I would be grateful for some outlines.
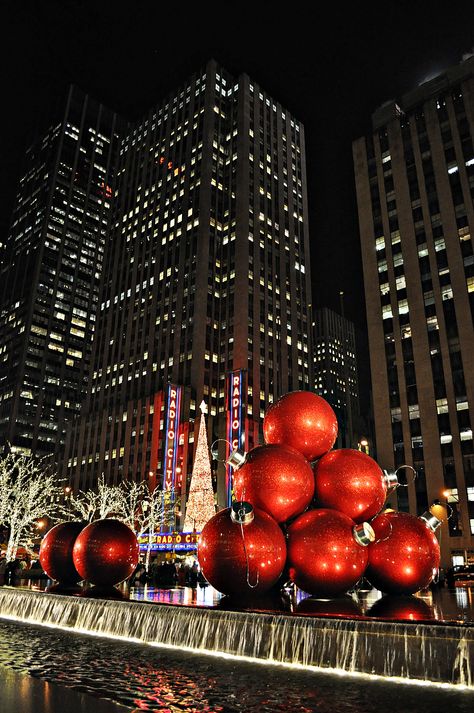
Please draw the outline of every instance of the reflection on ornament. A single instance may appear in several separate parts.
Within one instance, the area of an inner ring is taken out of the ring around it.
[[[314,489],[314,479],[312,470],[310,465],[300,453],[292,448],[280,445],[268,445],[255,447],[247,454],[244,464],[234,472],[234,491],[237,498],[247,500],[256,507],[263,510],[272,516],[277,522],[281,523],[303,512],[312,500]]]
[[[440,521],[429,513],[419,518],[407,513],[389,512],[380,515],[371,522],[376,536],[376,541],[369,546],[369,559],[366,577],[374,587],[388,594],[411,594],[429,586],[438,571],[440,562],[440,550],[438,541],[432,529],[440,525]]]
[[[266,411],[263,427],[265,443],[270,444],[279,444],[289,446],[300,452],[307,460],[312,461],[330,450],[336,441],[338,429],[336,416],[330,405],[321,397],[311,392],[301,391],[294,391],[283,396],[272,406]]]
[[[300,601],[296,609],[296,613],[301,614],[310,614],[316,616],[339,617],[359,618],[363,617],[362,611],[359,605],[353,598],[348,595],[327,599],[320,599],[313,597],[306,598]]]
[[[73,558],[76,569],[83,579],[100,586],[112,586],[121,582],[129,577],[133,572],[138,562],[139,556],[139,545],[134,532],[126,525],[118,520],[110,519],[103,519],[94,522],[85,527],[77,538],[73,550]]]
[[[231,518],[231,509],[227,508],[216,514],[204,527],[198,545],[198,559],[204,576],[215,589],[229,595],[253,591],[258,593],[267,591],[276,583],[284,568],[286,557],[286,546],[283,534],[275,520],[262,510],[254,509],[252,521],[240,524]]]
[[[414,596],[406,596],[386,595],[373,604],[373,605],[367,612],[367,616],[378,618],[388,619],[396,621],[412,621],[431,620],[435,619],[434,611],[424,600]]]
[[[297,518],[288,528],[288,560],[290,575],[295,584],[306,592],[320,596],[338,596],[354,586],[362,575],[366,566],[368,557],[367,544],[374,536],[369,524],[365,522],[356,528],[354,522],[345,514],[329,509],[319,509],[307,512]]]

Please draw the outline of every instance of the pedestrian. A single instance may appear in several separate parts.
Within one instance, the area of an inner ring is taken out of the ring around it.
[[[189,576],[190,584],[191,587],[196,588],[198,583],[198,579],[199,571],[198,563],[195,561],[192,566]]]

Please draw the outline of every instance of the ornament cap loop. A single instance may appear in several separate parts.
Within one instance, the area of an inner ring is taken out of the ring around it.
[[[242,525],[246,525],[250,523],[254,520],[254,510],[253,506],[249,503],[245,501],[235,501],[232,505],[230,510],[230,514],[231,520],[235,523]]]
[[[234,469],[238,469],[240,467],[246,462],[247,454],[241,449],[238,448],[231,452],[226,462],[229,465]]]
[[[375,534],[373,529],[369,523],[365,522],[354,526],[353,531],[354,538],[359,545],[366,546],[375,541]]]
[[[412,471],[413,475],[412,484],[417,477],[417,472],[413,466],[407,464],[403,464],[398,467],[394,472],[388,471],[384,471],[386,477],[393,478],[393,476],[396,480],[396,482],[388,485],[391,487],[408,487],[410,483],[403,483],[399,482],[398,475],[399,470],[408,470]]]
[[[443,522],[429,511],[424,512],[419,518],[424,521],[428,528],[434,533]]]
[[[224,459],[219,458],[219,446],[218,444],[222,442],[227,444],[230,450],[232,447],[230,443],[227,439],[219,438],[212,443],[210,447],[212,459],[220,463],[226,463],[225,457]]]

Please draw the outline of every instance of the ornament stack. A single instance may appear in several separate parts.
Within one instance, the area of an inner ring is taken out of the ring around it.
[[[234,468],[234,493],[236,500],[231,507],[217,513],[203,528],[198,549],[198,558],[204,576],[219,592],[232,595],[267,591],[280,580],[284,571],[301,590],[317,597],[338,597],[354,587],[363,575],[386,594],[411,594],[429,585],[438,571],[440,560],[439,544],[434,533],[441,522],[429,512],[420,517],[394,512],[381,514],[388,492],[399,484],[395,473],[384,472],[373,459],[364,453],[351,449],[332,450],[337,437],[337,418],[331,407],[322,397],[310,392],[296,391],[285,395],[266,411],[263,427],[265,445],[255,447],[250,452],[234,451],[227,462]]]

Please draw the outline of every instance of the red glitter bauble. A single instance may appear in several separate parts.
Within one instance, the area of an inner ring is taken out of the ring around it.
[[[355,585],[364,572],[368,557],[367,547],[358,543],[354,534],[355,523],[345,514],[329,509],[319,509],[306,512],[298,517],[288,528],[288,561],[290,576],[293,582],[305,592],[321,596],[336,596],[345,592]]]
[[[310,597],[304,599],[300,601],[296,608],[296,613],[317,616],[343,618],[359,618],[363,617],[362,610],[356,601],[348,595],[344,595],[335,598],[321,599]]]
[[[52,579],[65,584],[77,584],[82,578],[74,566],[73,557],[73,546],[80,532],[84,529],[85,523],[79,522],[68,522],[61,523],[52,528],[44,537],[41,543],[39,555],[40,564],[47,575]]]
[[[255,447],[247,455],[245,463],[234,472],[234,489],[237,500],[244,500],[250,502],[253,506],[263,510],[272,516],[277,522],[281,523],[303,512],[310,503],[314,493],[314,477],[310,464],[297,450],[280,445],[268,445]]]
[[[101,519],[90,524],[82,530],[74,545],[73,552],[74,564],[82,579],[101,586],[112,586],[119,583],[129,577],[133,572],[138,562],[139,556],[139,546],[135,533],[126,525],[118,520],[110,519]]]
[[[432,607],[427,604],[424,600],[413,596],[403,596],[387,595],[376,601],[373,605],[367,612],[367,616],[396,621],[412,621],[433,620],[435,617]]]
[[[263,425],[264,439],[267,444],[280,444],[292,447],[298,451],[308,460],[312,461],[330,450],[336,441],[338,428],[336,415],[330,405],[321,397],[311,392],[301,391],[294,391],[283,396],[272,406],[266,412]]]
[[[430,585],[440,566],[440,549],[438,541],[434,533],[422,519],[406,513],[391,512],[380,515],[371,522],[376,536],[376,541],[369,546],[369,558],[366,577],[374,587],[388,594],[411,594]]]
[[[229,595],[251,592],[259,593],[267,591],[277,582],[284,568],[286,559],[286,545],[284,535],[275,520],[264,511],[255,509],[253,521],[243,525],[233,522],[230,515],[230,507],[219,512],[208,521],[202,531],[198,546],[198,560],[204,576],[215,589]],[[246,557],[245,549],[248,556],[248,574]]]
[[[315,486],[315,495],[318,506],[334,509],[342,512],[358,523],[369,520],[378,514],[383,506],[387,493],[387,486],[383,472],[375,460],[364,453],[353,449],[338,449],[324,455],[314,466]]]

